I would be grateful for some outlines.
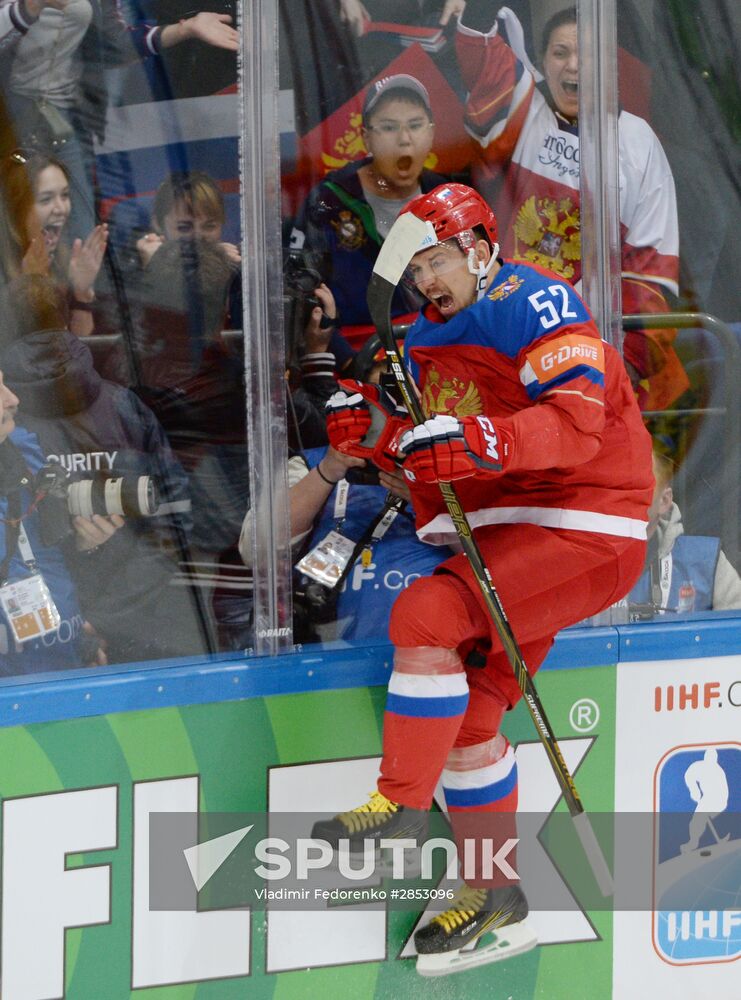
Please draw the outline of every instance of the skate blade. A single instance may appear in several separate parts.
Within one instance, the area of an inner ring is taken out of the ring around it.
[[[534,948],[538,943],[536,934],[525,920],[505,927],[494,933],[494,940],[471,950],[462,949],[458,951],[418,955],[416,969],[417,973],[424,977],[437,977],[464,971],[468,969],[507,959],[526,952]]]

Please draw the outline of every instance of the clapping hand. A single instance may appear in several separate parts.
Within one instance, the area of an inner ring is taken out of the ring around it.
[[[73,242],[69,267],[69,280],[75,298],[81,301],[89,301],[93,293],[93,288],[99,272],[105,252],[108,238],[108,228],[106,224],[97,225],[84,241],[78,238]]]
[[[137,240],[136,245],[142,267],[147,267],[155,254],[164,243],[164,236],[153,232],[146,234]]]
[[[30,242],[27,250],[22,260],[21,268],[24,274],[28,274],[48,276],[50,269],[50,260],[48,251],[43,236],[35,236]]]
[[[212,46],[236,52],[239,46],[239,38],[238,33],[231,25],[232,19],[230,15],[220,14],[214,12],[202,11],[186,21],[185,26],[190,36]]]

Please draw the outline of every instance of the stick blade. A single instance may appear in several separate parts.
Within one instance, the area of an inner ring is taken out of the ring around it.
[[[412,256],[426,245],[434,245],[436,238],[431,226],[409,213],[405,213],[395,221],[380,249],[367,290],[367,302],[369,311],[384,347],[388,350],[395,347],[390,317],[391,303],[397,286]]]
[[[431,246],[436,243],[436,238],[430,226],[409,212],[399,216],[394,223],[382,245],[373,269],[374,275],[379,275],[395,287],[399,282],[412,256],[427,245]]]

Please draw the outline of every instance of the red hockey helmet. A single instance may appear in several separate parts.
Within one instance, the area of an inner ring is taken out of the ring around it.
[[[410,212],[421,220],[432,224],[438,242],[442,242],[479,227],[483,228],[492,247],[498,245],[497,222],[494,213],[479,193],[469,186],[458,183],[440,185],[431,192],[416,197],[407,204],[401,213]],[[467,249],[467,240],[460,248]]]

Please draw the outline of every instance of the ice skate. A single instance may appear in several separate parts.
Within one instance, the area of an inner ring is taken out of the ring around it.
[[[417,972],[424,977],[442,976],[505,959],[531,950],[537,943],[537,937],[527,922],[528,906],[525,896],[518,887],[489,890],[475,888],[463,885],[449,909],[432,918],[431,922],[416,932],[414,938],[417,954]]]
[[[348,848],[351,853],[363,851],[365,840],[377,841],[389,839],[423,837],[427,829],[428,811],[411,809],[391,801],[376,790],[366,803],[350,811],[342,813],[330,819],[317,821],[312,828],[311,837],[329,842],[332,846],[337,847],[340,841],[348,841]]]

